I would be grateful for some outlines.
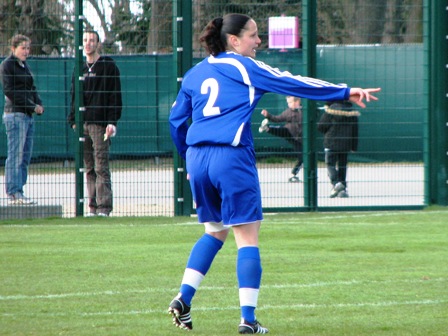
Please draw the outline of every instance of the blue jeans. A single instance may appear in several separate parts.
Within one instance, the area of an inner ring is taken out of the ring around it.
[[[19,193],[23,194],[23,186],[26,184],[28,175],[28,169],[31,159],[33,147],[34,130],[34,122],[33,118],[23,113],[17,112],[15,113],[7,113],[3,114],[3,122],[5,125],[7,137],[7,158],[5,164],[5,182],[6,194],[9,196]]]

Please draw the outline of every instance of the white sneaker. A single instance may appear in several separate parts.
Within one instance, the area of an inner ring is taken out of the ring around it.
[[[301,182],[299,178],[296,176],[292,176],[287,180],[290,182],[294,183]]]
[[[260,127],[259,128],[259,133],[268,132],[269,128],[268,124],[269,122],[269,121],[266,117],[261,123]]]
[[[37,202],[27,197],[20,193],[17,193],[11,197],[15,200],[9,202],[12,204],[23,205],[32,205],[37,204]]]
[[[330,199],[331,198],[337,197],[340,192],[345,190],[345,186],[340,182],[338,182],[333,188],[331,191],[330,195]]]
[[[97,216],[102,217],[109,217],[109,214],[105,213],[100,213],[102,212],[98,213],[97,212]]]
[[[340,198],[348,198],[349,196],[346,190],[343,190],[339,192],[337,196]]]
[[[16,199],[14,195],[8,195],[8,203],[12,205],[15,204],[16,204]]]

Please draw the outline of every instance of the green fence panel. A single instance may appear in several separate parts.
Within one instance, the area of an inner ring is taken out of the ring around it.
[[[423,86],[423,49],[423,45],[399,45],[373,46],[317,46],[318,60],[317,67],[318,77],[333,82],[344,82],[350,85],[367,86],[372,84],[383,88],[379,102],[370,105],[361,113],[360,136],[364,139],[360,143],[359,154],[354,154],[352,160],[357,161],[421,161],[423,144],[422,139],[425,108],[422,98]],[[162,55],[114,56],[122,74],[123,108],[122,118],[119,123],[119,138],[115,139],[111,151],[113,157],[133,157],[150,156],[171,153],[173,144],[165,140],[170,136],[167,121],[170,108],[176,94],[172,89],[173,78],[170,69],[173,59],[172,54]],[[36,58],[28,60],[36,76],[37,86],[44,102],[46,109],[44,116],[35,118],[37,123],[34,155],[34,160],[44,160],[48,158],[73,158],[75,135],[68,127],[66,120],[70,107],[70,84],[74,63],[74,59],[58,58]],[[272,51],[263,51],[258,53],[257,59],[272,65],[281,64],[281,69],[296,74],[300,74],[303,62],[302,51],[297,50],[288,52]],[[268,93],[260,102],[253,118],[254,133],[263,118],[259,112],[264,108],[274,112],[284,109],[284,97]],[[268,153],[283,152],[288,146],[282,140],[263,135],[256,139],[257,153],[262,156]],[[0,156],[4,157],[6,153],[6,142],[0,141]],[[1,97],[0,106],[4,105]]]
[[[359,161],[422,161],[424,116],[426,112],[425,102],[423,98],[424,87],[423,44],[399,45],[336,46],[318,46],[317,70],[318,76],[331,82],[340,82],[363,87],[382,87],[382,92],[377,96],[381,99],[361,111],[360,124],[360,140],[358,155],[353,155],[353,159]]]

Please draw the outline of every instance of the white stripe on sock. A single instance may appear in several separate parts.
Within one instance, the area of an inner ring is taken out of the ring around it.
[[[248,306],[257,307],[259,289],[251,288],[240,288],[239,290],[240,306]]]
[[[204,277],[204,275],[197,271],[186,267],[182,281],[182,284],[186,284],[196,289],[198,288]]]

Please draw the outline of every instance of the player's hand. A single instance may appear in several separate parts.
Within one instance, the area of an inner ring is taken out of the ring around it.
[[[351,88],[350,91],[350,95],[349,100],[354,103],[363,108],[367,107],[366,106],[364,102],[364,101],[369,102],[372,100],[378,100],[378,98],[370,93],[380,92],[382,88],[371,88],[367,89],[357,88]]]
[[[267,117],[268,113],[268,111],[264,109],[261,111],[261,114],[266,117]]]

